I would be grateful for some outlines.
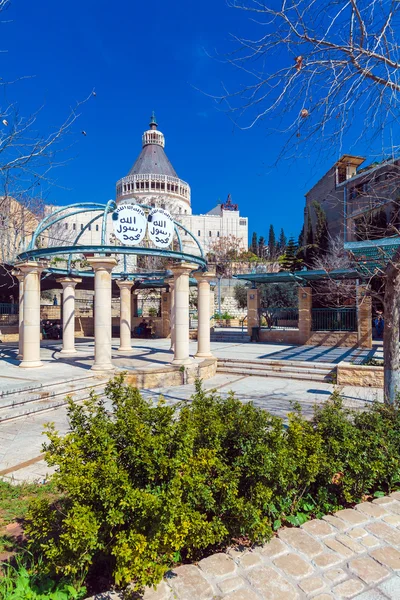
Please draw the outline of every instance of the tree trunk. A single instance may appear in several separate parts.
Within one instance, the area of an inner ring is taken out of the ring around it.
[[[396,398],[397,392],[400,392],[400,373],[399,330],[400,308],[400,269],[393,264],[389,264],[386,271],[386,279],[384,303],[384,331],[383,338],[384,360],[384,401],[388,404],[393,404]]]

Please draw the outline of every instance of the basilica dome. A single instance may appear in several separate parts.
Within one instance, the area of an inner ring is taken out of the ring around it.
[[[177,218],[181,215],[191,215],[190,194],[190,186],[178,177],[165,152],[165,137],[159,129],[153,112],[148,130],[143,133],[142,140],[142,149],[128,174],[117,182],[116,191],[116,198],[117,204],[131,202],[164,208],[170,212]]]

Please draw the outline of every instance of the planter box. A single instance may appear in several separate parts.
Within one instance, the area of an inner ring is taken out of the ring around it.
[[[383,388],[384,376],[384,372],[383,367],[378,366],[356,365],[344,362],[338,363],[337,372],[337,385],[345,385],[366,387]]]

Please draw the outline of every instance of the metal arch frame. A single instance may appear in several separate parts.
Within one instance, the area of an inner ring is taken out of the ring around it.
[[[44,231],[58,222],[61,221],[67,217],[86,212],[90,212],[102,210],[104,209],[104,205],[95,203],[79,203],[74,205],[68,205],[64,207],[61,207],[43,219],[36,228],[29,245],[28,246],[28,250],[34,249],[37,239]],[[64,215],[56,219],[52,220],[55,216],[71,208],[78,209],[68,215],[64,214]]]
[[[77,271],[71,268],[73,255],[94,253],[102,255],[107,254],[122,254],[124,262],[123,273],[114,274],[119,277],[133,278],[133,274],[128,274],[126,257],[130,254],[156,256],[194,263],[203,271],[207,269],[207,263],[202,247],[194,235],[183,225],[174,219],[174,230],[178,243],[179,251],[135,246],[116,246],[106,245],[107,227],[107,216],[117,208],[115,200],[110,200],[105,204],[92,202],[78,203],[61,207],[45,217],[38,225],[26,250],[20,253],[17,257],[18,261],[44,258],[61,255],[68,255],[67,268],[55,271],[51,268],[45,270],[49,272],[56,272],[61,274],[78,273],[82,276],[90,276],[90,272],[84,271]],[[40,236],[46,230],[69,217],[86,212],[98,213],[85,224],[73,241],[72,245],[41,248],[35,247]],[[84,233],[94,222],[102,217],[101,245],[88,245],[78,246],[77,244]],[[186,232],[194,241],[197,248],[200,252],[200,256],[189,253],[183,251],[183,246],[179,228]],[[151,210],[155,207],[138,204],[143,209]],[[136,275],[146,279],[146,273]]]
[[[27,248],[28,251],[34,250],[38,238],[45,230],[68,217],[87,212],[101,212],[102,214],[89,221],[79,233],[73,242],[74,246],[78,242],[84,231],[96,220],[102,216],[103,217],[101,238],[101,244],[104,245],[106,241],[107,229],[107,215],[118,207],[114,200],[109,200],[106,204],[102,204],[91,202],[83,203],[79,203],[62,207],[53,212],[42,220],[37,227]],[[203,249],[199,242],[190,230],[188,230],[185,226],[174,219],[174,229],[178,242],[181,253],[183,248],[181,236],[179,232],[179,228],[185,231],[192,239],[195,243],[200,253],[201,258],[205,261],[205,257]],[[142,204],[137,205],[144,209],[150,210],[154,207]],[[59,217],[60,213],[64,213]]]

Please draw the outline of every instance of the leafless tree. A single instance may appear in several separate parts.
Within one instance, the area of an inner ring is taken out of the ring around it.
[[[338,280],[332,278],[319,282],[312,283],[313,297],[323,302],[324,306],[339,307],[347,306],[356,302],[356,280]],[[335,270],[351,268],[351,260],[348,254],[343,247],[343,242],[340,236],[329,240],[328,251],[324,254],[317,255],[310,266],[314,269],[325,271],[328,273]]]
[[[322,3],[317,0],[230,0],[233,7],[247,12],[260,32],[252,40],[236,36],[237,48],[228,59],[230,63],[241,70],[245,83],[237,90],[225,90],[218,99],[225,102],[232,117],[240,125],[245,117],[244,127],[251,127],[261,120],[275,132],[279,130],[284,133],[285,144],[278,158],[290,156],[291,148],[299,158],[302,141],[308,155],[311,145],[314,153],[325,148],[342,149],[346,134],[352,127],[352,138],[381,138],[383,159],[391,134],[391,125],[397,125],[400,92],[400,3],[387,0],[333,0]],[[393,403],[400,386],[399,320],[400,316],[400,246],[394,254],[381,258],[387,261],[381,271],[385,281],[385,334],[384,338],[385,374],[385,401]],[[390,156],[395,150],[391,143]]]
[[[299,157],[303,141],[308,152],[316,137],[324,140],[324,147],[337,149],[338,143],[342,144],[345,133],[352,127],[354,136],[354,116],[364,121],[357,131],[359,135],[383,136],[387,130],[385,144],[389,144],[389,131],[384,127],[398,119],[398,93],[400,89],[400,62],[398,41],[400,18],[400,3],[387,0],[333,0],[322,3],[318,0],[231,0],[230,5],[247,13],[256,28],[253,40],[235,35],[236,50],[227,57],[228,62],[242,71],[243,86],[233,90],[226,89],[217,99],[226,102],[229,112],[236,123],[245,128],[251,127],[261,120],[267,123],[274,132],[283,131],[286,142],[280,156],[286,155],[290,146]]]
[[[47,190],[56,183],[52,178],[52,171],[67,161],[65,153],[71,142],[67,142],[67,138],[73,131],[73,127],[80,115],[81,106],[95,93],[90,93],[88,97],[69,109],[67,117],[60,126],[45,132],[39,130],[39,120],[44,107],[40,107],[28,116],[21,115],[16,101],[12,100],[17,91],[16,84],[29,77],[20,77],[13,81],[7,81],[0,77],[0,261],[4,263],[12,262],[30,239],[34,230],[47,211],[46,202]],[[45,233],[41,242],[48,246],[54,245],[56,239],[66,240],[66,232],[56,225]],[[7,27],[5,12],[9,5],[9,0],[0,0],[0,27]]]
[[[237,261],[240,254],[243,249],[243,240],[231,234],[226,236],[222,236],[218,238],[210,244],[207,256],[210,263],[216,265],[217,275],[224,277],[230,277],[233,275],[234,267],[234,262]]]

